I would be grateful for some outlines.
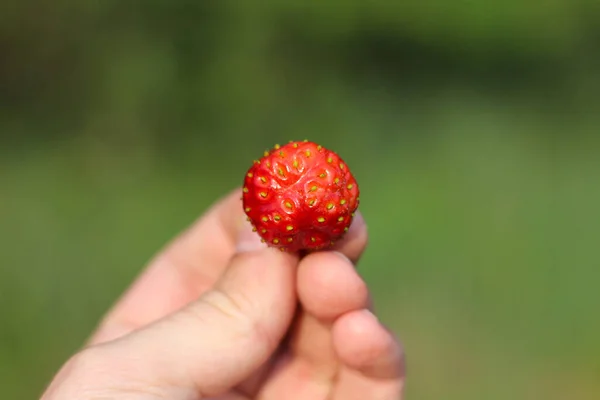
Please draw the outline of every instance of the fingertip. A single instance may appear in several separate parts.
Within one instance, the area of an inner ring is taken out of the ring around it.
[[[404,377],[404,353],[401,345],[391,332],[380,323],[373,313],[366,309],[362,309],[344,315],[334,322],[332,333],[335,351],[342,362],[350,368],[358,371],[367,376],[380,379],[391,379]]]
[[[325,251],[307,255],[299,264],[297,283],[299,299],[306,311],[319,319],[326,320],[332,320],[347,312],[365,307],[369,301],[369,295],[367,285],[358,274],[350,260],[342,253],[334,251]]]

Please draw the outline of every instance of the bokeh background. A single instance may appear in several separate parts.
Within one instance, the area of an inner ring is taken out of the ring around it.
[[[99,319],[157,249],[242,180],[245,171],[264,149],[291,139],[309,139],[336,150],[353,169],[361,189],[361,210],[369,223],[371,243],[359,269],[372,288],[380,317],[402,338],[408,355],[407,399],[514,399],[600,399],[600,259],[597,248],[600,219],[600,5],[597,0],[552,0],[547,2],[404,0],[290,2],[197,1],[24,1],[2,2],[0,18],[0,399],[35,399],[63,361],[82,344]]]

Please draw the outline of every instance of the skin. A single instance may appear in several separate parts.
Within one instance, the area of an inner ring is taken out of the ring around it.
[[[214,399],[227,400],[257,399],[320,400],[396,400],[402,398],[404,378],[404,356],[399,342],[372,314],[369,289],[354,269],[367,244],[366,224],[359,212],[346,236],[330,251],[317,252],[301,258],[266,247],[250,229],[240,206],[241,190],[236,190],[210,207],[209,211],[160,252],[107,314],[84,348],[69,359],[55,377],[43,395],[42,400],[130,399],[135,400],[173,399],[182,400]]]

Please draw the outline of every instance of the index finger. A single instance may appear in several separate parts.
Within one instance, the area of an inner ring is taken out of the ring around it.
[[[234,255],[236,239],[240,231],[247,226],[241,203],[241,189],[238,188],[219,200],[210,207],[208,211],[158,253],[106,315],[97,330],[92,336],[90,343],[94,344],[114,339],[140,327],[155,321],[177,310],[195,299],[214,284],[223,272],[229,260]]]

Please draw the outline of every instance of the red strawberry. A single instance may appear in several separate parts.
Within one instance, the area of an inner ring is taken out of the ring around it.
[[[242,197],[244,210],[255,230],[268,245],[279,248],[283,251],[318,250],[332,245],[348,230],[359,203],[359,189],[356,181],[345,163],[337,154],[307,140],[303,142],[291,142],[283,146],[276,145],[271,152],[267,151],[261,159],[256,161],[246,174]]]

